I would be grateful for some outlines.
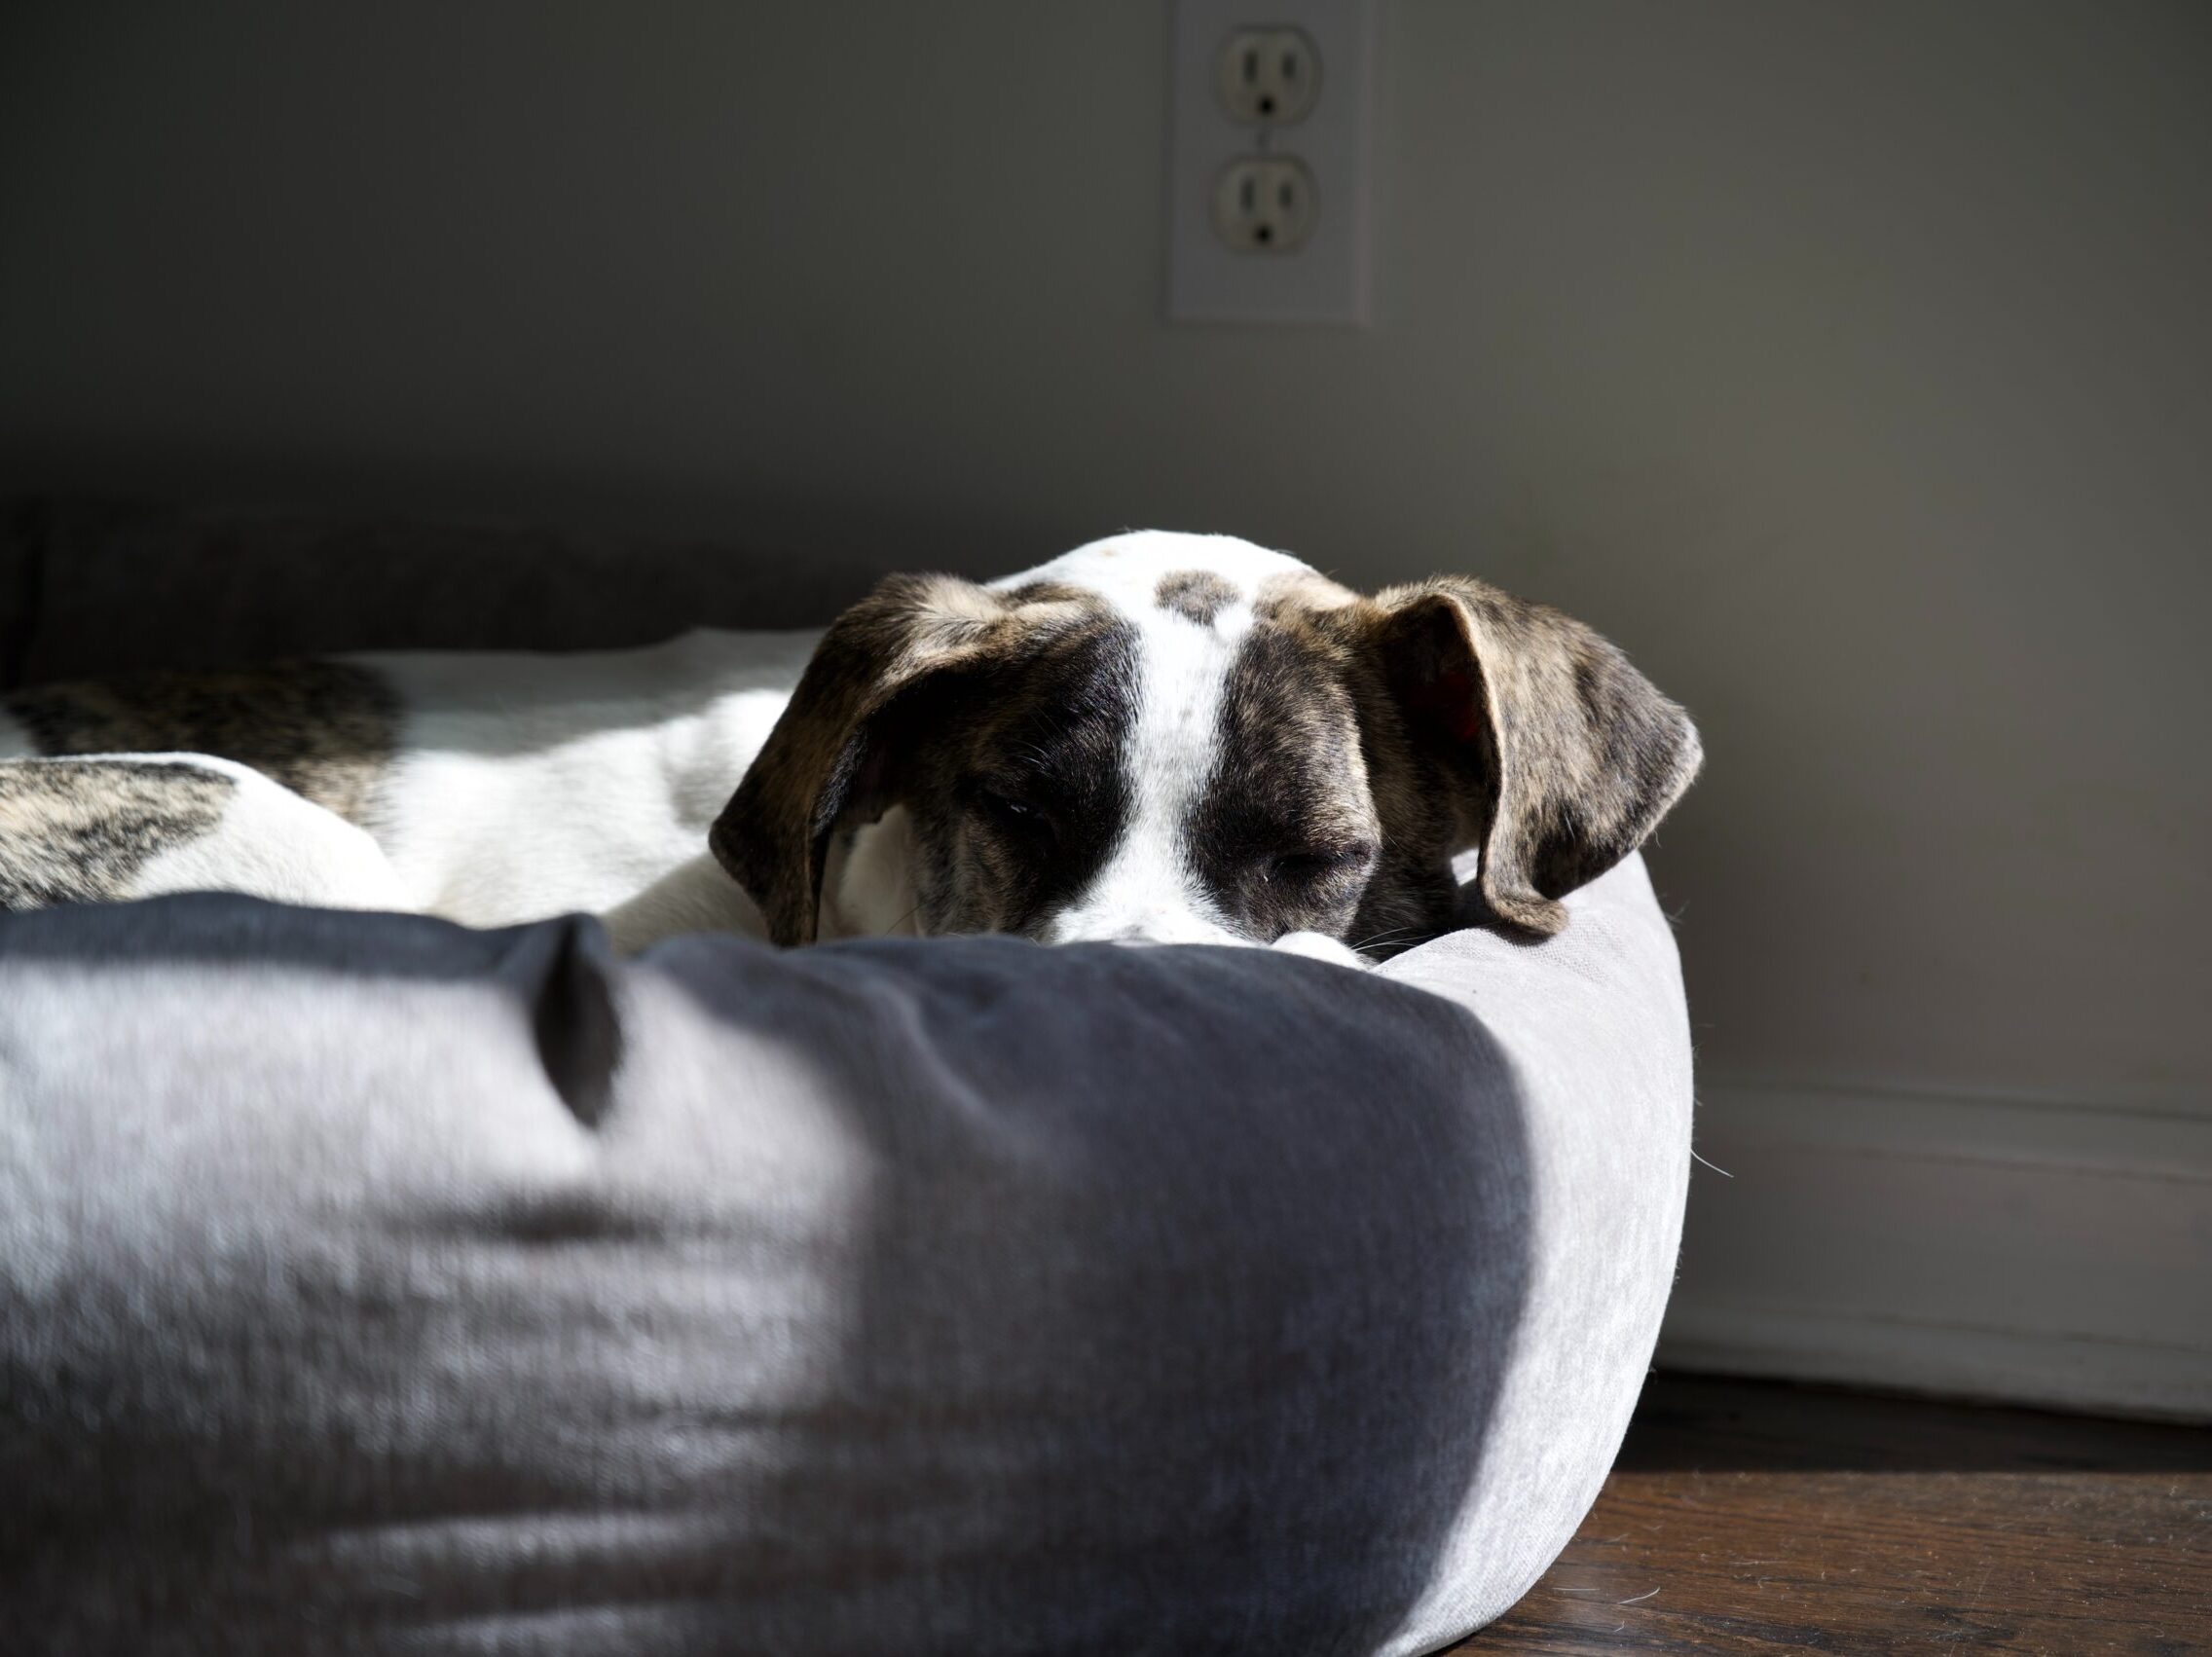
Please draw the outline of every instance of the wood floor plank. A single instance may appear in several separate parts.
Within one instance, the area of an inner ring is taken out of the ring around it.
[[[2212,1650],[2212,1433],[1733,1383],[1661,1381],[1648,1393],[1618,1468],[1577,1537],[1538,1587],[1505,1619],[1454,1650],[1468,1657],[1520,1652],[1970,1651],[2173,1654]]]

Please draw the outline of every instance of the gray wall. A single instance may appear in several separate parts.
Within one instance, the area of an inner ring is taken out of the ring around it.
[[[1171,329],[1161,322],[1165,16],[1155,4],[561,5],[12,7],[0,37],[0,449],[7,480],[767,534],[792,556],[1002,570],[1126,523],[1235,529],[1364,582],[1464,569],[1572,609],[1613,634],[1704,721],[1711,773],[1664,834],[1654,865],[1680,920],[1707,1075],[2207,1111],[2207,555],[2212,542],[2212,8],[2176,4],[1406,1],[1387,10],[1379,101],[1378,325],[1366,332]]]

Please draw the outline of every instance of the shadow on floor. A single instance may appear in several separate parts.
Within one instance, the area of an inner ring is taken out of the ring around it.
[[[1919,1399],[1789,1383],[1662,1373],[1649,1380],[1615,1466],[1621,1473],[1673,1471],[2182,1472],[2212,1470],[2212,1434],[2194,1427]]]

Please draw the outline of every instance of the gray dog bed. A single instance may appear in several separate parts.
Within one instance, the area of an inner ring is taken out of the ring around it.
[[[213,896],[0,918],[0,1615],[10,1652],[948,1653],[1420,1652],[1510,1606],[1557,1554],[1598,1491],[1645,1372],[1674,1267],[1689,1158],[1690,1051],[1676,952],[1639,860],[1570,898],[1573,925],[1541,946],[1461,932],[1364,975],[1258,950],[1060,948],[1005,939],[851,942],[786,954],[731,939],[687,938],[618,964],[588,921],[478,934],[425,918],[326,914]]]

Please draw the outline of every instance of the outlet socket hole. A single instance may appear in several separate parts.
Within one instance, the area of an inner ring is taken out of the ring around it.
[[[1234,32],[1224,43],[1213,69],[1217,96],[1226,113],[1235,121],[1252,125],[1294,126],[1310,114],[1318,100],[1325,70],[1311,37],[1292,26],[1244,28]]]

